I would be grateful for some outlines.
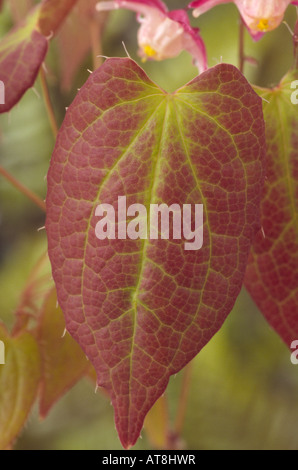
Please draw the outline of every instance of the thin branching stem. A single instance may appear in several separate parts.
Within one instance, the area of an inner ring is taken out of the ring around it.
[[[0,175],[1,175],[11,184],[34,203],[45,212],[46,210],[46,206],[44,201],[37,195],[21,183],[12,175],[0,165]]]

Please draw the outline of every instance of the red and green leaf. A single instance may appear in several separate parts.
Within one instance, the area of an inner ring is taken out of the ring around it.
[[[286,343],[290,347],[293,340],[298,339],[298,105],[291,101],[291,97],[294,92],[291,84],[298,79],[298,71],[296,67],[286,75],[279,85],[272,89],[255,89],[265,99],[263,107],[266,125],[267,157],[266,161],[267,171],[263,199],[261,205],[261,218],[262,230],[256,236],[249,259],[245,280],[245,285],[255,302],[270,324]]]
[[[44,0],[35,8],[29,12],[24,22],[17,26],[0,41],[0,79],[3,83],[5,88],[5,103],[0,105],[0,114],[9,111],[21,98],[28,89],[33,86],[48,49],[48,39],[56,32],[67,15],[77,0]]]
[[[170,376],[185,366],[219,329],[232,308],[241,288],[252,239],[259,228],[259,207],[263,184],[263,160],[265,148],[265,135],[261,100],[236,68],[230,65],[222,64],[210,69],[173,94],[166,94],[151,81],[134,61],[127,59],[108,59],[87,81],[68,110],[57,140],[48,175],[47,214],[46,226],[49,246],[49,253],[60,304],[65,316],[67,329],[80,345],[96,368],[98,384],[109,391],[115,410],[116,424],[122,444],[126,449],[136,442],[148,411],[164,391]],[[128,205],[139,202],[149,210],[152,203],[204,204],[204,243],[199,251],[184,251],[184,240],[98,240],[95,235],[97,204],[108,203],[117,206],[117,198],[126,195]]]
[[[54,288],[47,297],[45,301],[39,321],[38,330],[38,340],[42,361],[42,372],[40,392],[40,413],[42,417],[46,416],[51,408],[58,400],[65,393],[79,380],[83,377],[90,368],[90,364],[79,346],[69,334],[64,334],[65,326],[65,321],[61,310],[57,304],[56,290]]]
[[[26,20],[19,26],[15,28],[0,41],[0,80],[4,83],[5,91],[5,104],[0,104],[0,113],[7,112],[20,100],[23,95],[35,82],[38,72],[47,52],[48,46],[48,40],[37,30],[37,24],[39,12],[39,6],[28,15]]]
[[[40,357],[37,342],[31,333],[24,331],[12,337],[8,333],[3,325],[0,324],[0,340],[4,343],[5,353],[5,364],[0,366],[0,449],[5,450],[11,445],[22,429],[26,421],[37,395],[40,377]]]

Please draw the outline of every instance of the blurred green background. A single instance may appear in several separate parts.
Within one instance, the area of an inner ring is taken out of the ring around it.
[[[298,449],[296,426],[298,422],[298,367],[290,363],[290,352],[268,325],[244,289],[243,289],[229,317],[222,328],[194,360],[186,417],[182,435],[186,449]],[[94,390],[89,381],[83,380],[68,393],[52,410],[46,420],[40,421],[36,407],[16,445],[16,449],[122,449],[114,427],[113,410],[107,398]],[[44,215],[12,187],[0,175],[0,319],[10,327],[13,321],[13,313],[24,285],[32,267],[47,246],[45,233],[36,231],[44,224]],[[54,143],[45,107],[41,95],[40,84],[37,80],[34,91],[30,89],[11,113],[0,116],[0,164],[44,199],[46,193],[46,175]],[[292,37],[283,23],[278,29],[268,34],[256,44],[245,32],[245,52],[259,61],[257,67],[246,63],[245,74],[250,82],[262,86],[276,85],[292,64]],[[218,6],[197,19],[191,19],[192,25],[199,27],[207,47],[209,67],[222,61],[238,65],[238,39],[239,17],[236,7],[232,4]],[[125,56],[123,40],[130,55],[138,61],[136,37],[138,27],[134,13],[121,10],[109,15],[103,39],[103,54],[107,56]],[[159,63],[149,62],[142,65],[150,78],[167,91],[173,91],[195,77],[197,73],[187,53],[182,53],[179,57]],[[49,76],[50,90],[58,120],[62,122],[65,108],[74,98],[76,91],[88,77],[87,68],[92,68],[91,54],[86,58],[77,75],[71,91],[67,94],[60,89],[59,50],[56,39],[51,44],[47,63],[51,72]],[[171,419],[175,419],[183,372],[171,378],[167,393]],[[12,20],[7,4],[0,16],[0,37],[11,28]],[[152,444],[144,432],[134,449],[151,449]],[[285,19],[293,30],[296,16],[295,7],[289,6]],[[188,1],[167,1],[170,9],[185,7]]]

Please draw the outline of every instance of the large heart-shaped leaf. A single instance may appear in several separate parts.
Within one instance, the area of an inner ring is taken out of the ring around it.
[[[267,175],[261,207],[261,222],[263,230],[257,234],[249,259],[245,281],[245,285],[257,305],[268,321],[290,348],[292,340],[298,339],[298,106],[297,95],[298,75],[298,49],[296,49],[296,56],[295,67],[286,75],[278,86],[273,89],[255,89],[264,99],[264,116],[266,124],[267,154]],[[298,37],[298,21],[296,31],[296,41]]]
[[[4,345],[5,357],[5,364],[0,366],[0,400],[1,404],[0,411],[0,449],[5,449],[12,444],[14,440],[22,429],[37,395],[40,376],[40,359],[38,347],[35,339],[31,333],[24,331],[15,336],[11,337],[6,330],[4,326],[0,324],[0,339]]]
[[[221,326],[233,306],[241,287],[252,238],[259,227],[259,205],[263,184],[264,126],[261,100],[236,68],[225,63],[214,67],[173,94],[167,94],[150,81],[141,68],[131,59],[108,59],[87,81],[68,110],[57,140],[48,175],[47,214],[46,225],[50,256],[60,304],[65,315],[67,328],[81,346],[97,370],[98,384],[109,391],[115,410],[116,425],[124,448],[133,445],[140,433],[145,415],[166,387],[170,376],[178,371],[197,354]],[[146,207],[148,219],[151,204],[204,204],[204,241],[201,250],[185,250],[185,239],[97,239],[95,231],[98,220],[96,209],[100,203],[112,204],[117,209],[118,196],[127,196],[127,206],[137,203]]]

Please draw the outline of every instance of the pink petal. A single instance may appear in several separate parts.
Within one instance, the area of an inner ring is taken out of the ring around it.
[[[167,6],[160,0],[128,0],[133,3],[137,3],[149,6],[150,7],[159,9],[160,11],[167,12],[168,10]]]
[[[204,72],[208,68],[207,61],[207,57],[205,45],[201,37],[200,37],[198,28],[193,28],[190,24],[188,16],[184,10],[175,10],[168,13],[168,17],[173,20],[181,24],[185,32],[184,37],[184,46],[187,51],[193,56],[195,64],[198,68],[200,72]]]
[[[197,17],[219,4],[226,3],[230,3],[229,0],[193,0],[188,6],[188,8],[194,8],[193,15],[195,17]]]

